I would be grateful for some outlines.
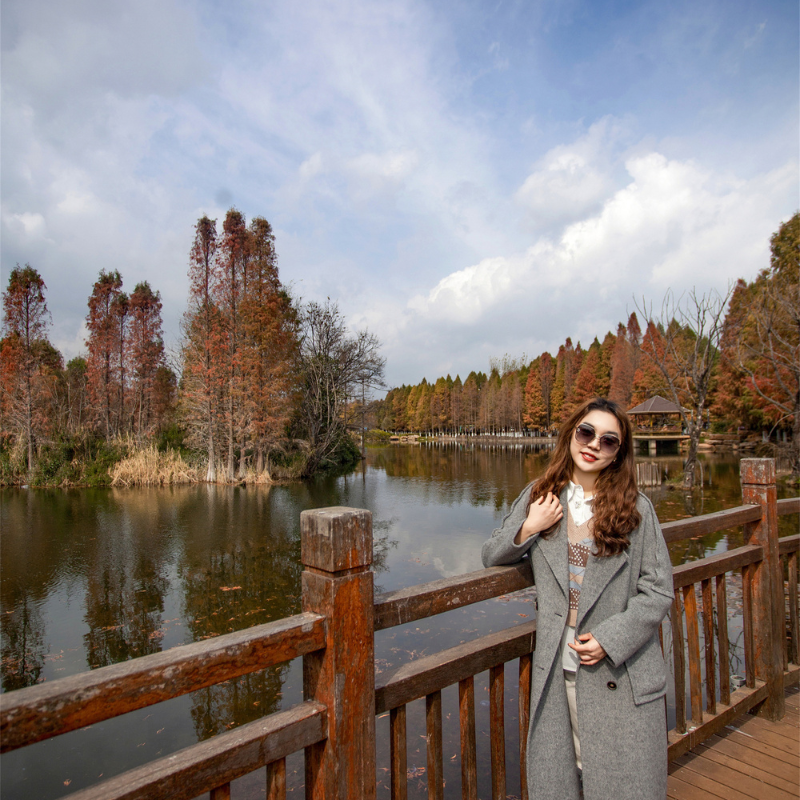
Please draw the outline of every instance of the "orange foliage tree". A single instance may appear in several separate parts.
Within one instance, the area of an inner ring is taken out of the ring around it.
[[[89,334],[86,343],[88,349],[87,366],[87,385],[96,423],[101,429],[106,438],[110,438],[118,429],[124,414],[124,366],[120,369],[124,361],[124,336],[119,333],[124,326],[127,309],[127,298],[122,291],[122,279],[118,271],[108,273],[102,270],[88,301],[89,311],[86,322]]]
[[[779,227],[771,239],[771,263],[746,290],[746,310],[741,319],[734,319],[735,355],[731,360],[745,379],[755,406],[774,429],[782,429],[792,437],[789,452],[793,473],[800,476],[800,212]]]
[[[0,389],[0,413],[4,432],[15,434],[26,442],[28,472],[33,473],[37,436],[47,423],[48,401],[52,396],[48,378],[52,375],[52,367],[60,368],[60,357],[47,340],[47,330],[49,319],[44,293],[46,286],[38,271],[27,264],[22,268],[17,264],[10,274],[8,286],[3,295],[3,338],[0,344],[0,361],[2,365]],[[52,364],[54,352],[58,363]]]
[[[163,391],[163,375],[159,378],[159,370],[165,368],[161,313],[162,304],[159,293],[152,290],[147,281],[137,284],[129,299],[128,355],[130,359],[132,382],[132,411],[133,429],[140,438],[148,433],[161,422],[165,409],[160,401]]]
[[[232,208],[224,219],[222,237],[218,240],[215,220],[204,217],[197,221],[190,257],[190,285],[189,306],[183,319],[182,376],[179,404],[193,444],[203,448],[207,454],[206,480],[215,481],[221,464],[227,481],[242,478],[250,467],[260,476],[266,467],[270,450],[284,437],[296,402],[299,343],[297,311],[279,279],[273,230],[267,220],[256,216],[248,226],[242,213]]]

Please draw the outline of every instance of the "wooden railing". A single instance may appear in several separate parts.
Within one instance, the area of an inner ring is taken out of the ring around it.
[[[163,797],[188,798],[210,791],[212,800],[230,797],[230,782],[265,765],[268,800],[286,797],[286,756],[305,751],[305,797],[328,800],[376,796],[375,717],[389,711],[391,796],[407,797],[406,705],[425,697],[428,795],[443,798],[442,690],[458,684],[462,797],[477,797],[475,676],[488,670],[492,798],[506,798],[504,695],[505,663],[519,659],[519,762],[522,797],[527,797],[524,771],[531,669],[536,633],[534,620],[395,667],[374,681],[374,632],[428,617],[531,586],[529,564],[493,568],[373,597],[371,514],[364,510],[331,507],[301,513],[303,614],[0,696],[0,752],[5,752],[302,656],[304,703],[257,720],[70,795],[73,800]],[[777,539],[778,515],[800,513],[800,498],[776,501],[774,461],[746,458],[741,464],[743,506],[662,525],[666,541],[673,542],[743,525],[745,545],[674,569],[676,597],[671,614],[676,726],[669,734],[669,758],[678,757],[745,711],[757,711],[775,720],[783,715],[784,684],[798,681],[798,555],[800,534]],[[732,689],[729,679],[727,575],[742,575],[745,686]]]

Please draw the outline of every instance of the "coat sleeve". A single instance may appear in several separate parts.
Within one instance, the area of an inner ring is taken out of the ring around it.
[[[667,548],[655,511],[650,501],[642,496],[644,500],[644,507],[640,509],[642,516],[639,530],[642,536],[642,554],[635,594],[629,600],[625,610],[611,616],[594,627],[590,632],[603,648],[614,666],[619,666],[634,654],[656,634],[664,618],[669,611],[673,598],[673,586],[672,567]]]
[[[537,535],[532,536],[521,545],[514,544],[514,540],[527,515],[527,500],[530,494],[531,484],[529,484],[513,503],[508,513],[504,518],[500,527],[494,530],[490,539],[485,542],[482,548],[482,560],[485,567],[499,566],[516,563],[522,560],[534,542]]]

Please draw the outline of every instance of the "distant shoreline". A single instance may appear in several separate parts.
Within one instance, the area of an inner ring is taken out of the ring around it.
[[[557,440],[557,436],[540,437],[480,434],[482,435],[442,435],[428,436],[410,435],[392,439],[392,443],[397,444],[429,442],[477,443],[498,444],[554,444]]]

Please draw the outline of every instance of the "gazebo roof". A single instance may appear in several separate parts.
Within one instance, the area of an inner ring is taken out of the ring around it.
[[[628,411],[628,415],[652,415],[675,414],[681,413],[681,408],[675,404],[660,396],[657,395],[652,397]]]

